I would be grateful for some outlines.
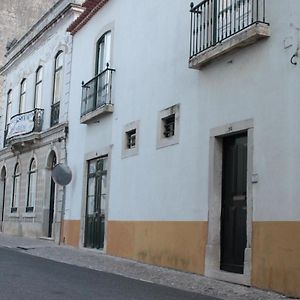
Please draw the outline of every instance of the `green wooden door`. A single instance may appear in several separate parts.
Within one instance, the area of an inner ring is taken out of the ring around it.
[[[90,248],[102,249],[104,247],[105,225],[105,215],[106,193],[106,183],[107,171],[106,167],[107,163],[107,157],[103,157],[96,160],[93,160],[88,163],[88,185],[87,189],[86,212],[85,235],[85,241],[84,246]]]
[[[246,232],[247,206],[247,133],[229,137],[223,139],[223,160],[222,183],[222,199],[221,222],[221,269],[227,271],[237,273],[243,273],[244,263],[244,253],[247,239]]]

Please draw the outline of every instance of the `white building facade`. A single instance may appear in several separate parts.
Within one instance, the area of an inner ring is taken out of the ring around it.
[[[65,229],[63,235],[66,243],[87,247],[99,248],[109,254],[197,273],[216,278],[299,296],[299,216],[299,153],[300,141],[297,134],[299,126],[299,94],[297,82],[300,74],[298,55],[300,5],[297,0],[281,1],[203,1],[190,6],[189,1],[147,1],[104,1],[85,1],[86,11],[69,29],[74,37],[74,46],[72,66],[70,119],[79,121],[70,123],[69,155],[68,160],[75,178],[67,188]],[[77,63],[84,58],[84,65]]]
[[[7,53],[7,63],[1,68],[1,73],[5,78],[3,89],[3,102],[1,124],[1,142],[2,148],[0,152],[1,166],[1,224],[3,232],[11,234],[36,237],[48,237],[58,242],[60,238],[64,194],[63,187],[57,186],[51,178],[51,170],[58,162],[66,162],[66,140],[68,133],[68,115],[72,38],[66,31],[70,23],[74,21],[82,10],[79,4],[64,0],[59,2],[40,19]]]
[[[243,0],[237,1],[205,0],[191,5],[187,0],[146,1],[128,0],[87,0],[82,4],[84,11],[71,25],[67,21],[60,27],[62,40],[52,35],[40,57],[49,63],[49,74],[55,77],[55,60],[59,71],[61,64],[55,59],[62,49],[64,54],[63,73],[63,101],[60,105],[59,123],[49,128],[51,104],[56,95],[53,83],[49,83],[49,95],[45,98],[43,131],[31,134],[31,145],[25,135],[12,136],[8,140],[10,146],[2,150],[2,185],[5,189],[4,231],[16,233],[38,220],[27,216],[25,201],[26,197],[14,198],[13,188],[37,170],[37,180],[45,181],[48,186],[41,188],[40,209],[40,226],[44,226],[43,234],[48,235],[51,186],[50,173],[54,152],[58,162],[67,162],[73,173],[72,182],[64,189],[56,187],[55,197],[58,235],[63,243],[75,246],[99,249],[108,254],[205,275],[214,278],[276,291],[299,297],[300,242],[299,165],[300,140],[298,136],[300,107],[298,85],[300,70],[299,49],[300,3],[296,0]],[[21,101],[24,93],[23,78],[30,78],[33,87],[40,61],[36,59],[26,61],[26,67],[31,66],[29,74],[14,55],[2,72],[7,72],[5,90],[7,100],[11,89]],[[11,211],[15,206],[8,204],[11,200],[18,204],[17,211]],[[62,30],[67,28],[74,40]],[[64,214],[62,228],[60,224],[62,210]],[[25,195],[26,184],[19,191]],[[33,107],[26,104],[24,108],[28,111]],[[32,167],[32,157],[38,167]],[[12,107],[18,113],[16,103]]]

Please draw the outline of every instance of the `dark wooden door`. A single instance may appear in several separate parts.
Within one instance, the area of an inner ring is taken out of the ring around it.
[[[6,172],[4,176],[2,179],[2,190],[3,188],[2,195],[2,202],[1,219],[1,232],[3,229],[3,225],[4,215],[5,203],[6,187]]]
[[[48,230],[48,237],[52,237],[53,220],[54,216],[54,212],[55,196],[55,183],[51,176],[50,191],[50,196],[49,213]],[[56,164],[56,156],[54,155],[52,162],[52,170]]]
[[[86,216],[85,233],[85,247],[101,249],[104,247],[105,219],[105,208],[106,186],[106,178],[107,174],[106,165],[107,158],[105,157],[97,160],[90,161],[89,164],[88,185],[87,200]]]
[[[222,182],[222,199],[221,222],[221,270],[237,273],[243,273],[244,265],[244,252],[246,245],[247,238],[246,233],[247,211],[247,133],[227,137],[223,139],[223,159]]]

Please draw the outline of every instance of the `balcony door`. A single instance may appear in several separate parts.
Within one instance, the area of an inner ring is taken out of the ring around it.
[[[110,72],[104,72],[109,67],[111,58],[111,31],[107,31],[98,41],[97,46],[96,69],[95,75],[98,76],[95,86],[96,88],[96,94],[95,92],[96,97],[95,101],[96,105],[96,108],[108,103],[107,102],[107,98],[109,93],[109,80]]]
[[[105,232],[106,206],[106,197],[107,166],[107,157],[105,156],[88,162],[88,173],[87,192],[86,207],[85,230],[85,237],[84,246],[90,248],[103,249],[104,245]]]
[[[215,0],[216,14],[215,19],[218,25],[214,28],[217,30],[216,35],[216,41],[214,42],[220,41],[228,37],[234,33],[239,31],[248,26],[252,23],[253,0]]]

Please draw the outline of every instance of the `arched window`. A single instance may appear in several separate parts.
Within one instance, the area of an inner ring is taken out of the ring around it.
[[[55,65],[54,78],[53,97],[53,104],[60,102],[62,93],[62,83],[63,65],[63,52],[61,51],[56,55],[55,60]]]
[[[35,90],[34,108],[41,108],[42,104],[42,89],[43,71],[43,67],[41,66],[39,66],[36,72]]]
[[[59,110],[62,93],[63,65],[63,52],[59,51],[55,57],[55,62],[54,79],[53,92],[53,96],[51,110],[51,126],[55,125],[59,123]]]
[[[15,166],[13,178],[13,191],[12,196],[11,211],[12,213],[17,211],[18,204],[19,200],[20,182],[20,174],[21,176],[20,170],[20,166],[18,162]]]
[[[110,63],[111,49],[111,31],[107,31],[104,35],[101,36],[97,43],[97,47],[96,51],[97,55],[96,60],[96,76],[106,69],[108,63],[109,65]]]
[[[32,212],[34,208],[35,204],[36,197],[37,179],[37,168],[35,159],[33,158],[31,161],[29,169],[28,178],[28,186],[27,197],[26,212]]]
[[[24,79],[21,81],[20,88],[20,94],[19,109],[19,113],[21,113],[25,112],[25,108],[26,104],[25,99],[26,101],[26,79]]]

